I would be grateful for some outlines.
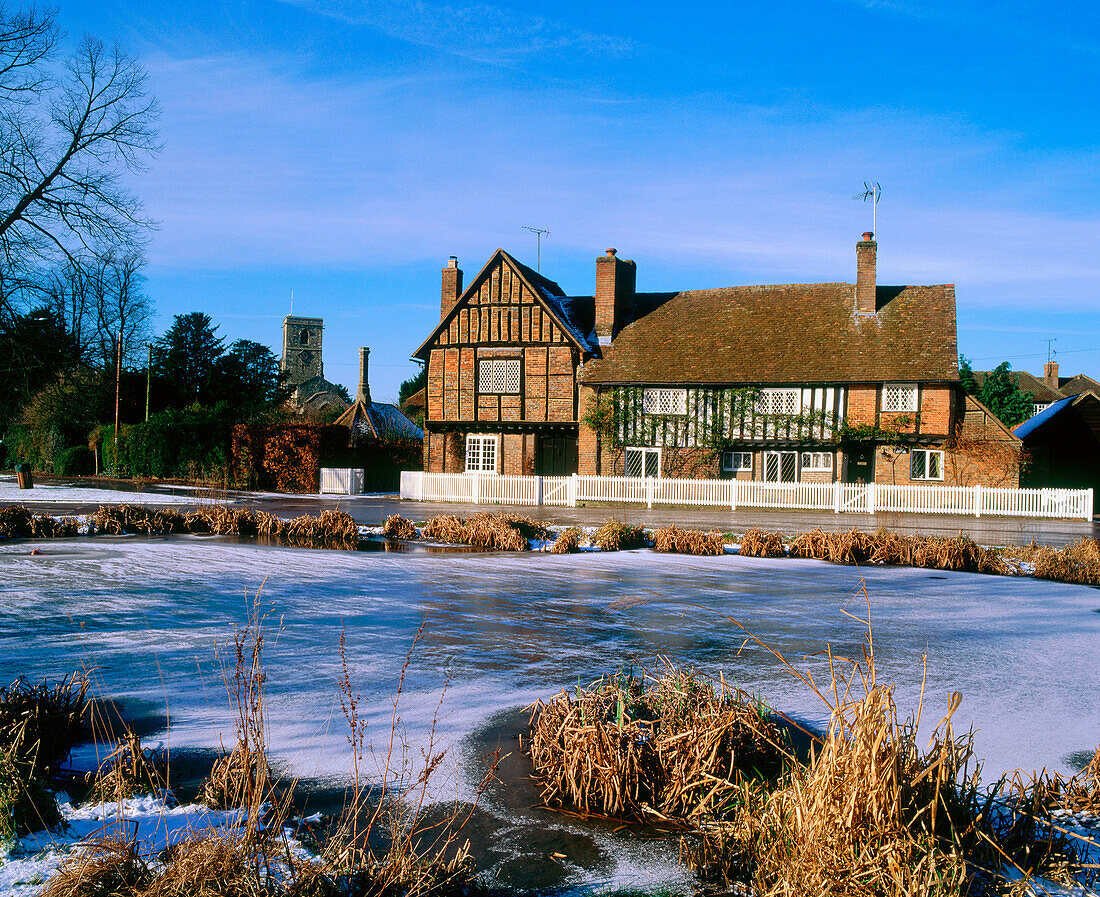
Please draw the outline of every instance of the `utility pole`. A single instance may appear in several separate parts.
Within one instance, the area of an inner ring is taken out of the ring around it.
[[[147,385],[145,411],[145,421],[148,421],[150,413],[151,376],[152,343],[147,343],[148,352],[147,365]]]
[[[120,396],[121,359],[122,337],[121,329],[117,337],[116,372],[116,393],[115,412],[114,437],[114,467],[113,472],[116,477],[118,474],[118,460],[117,456],[118,440]]]

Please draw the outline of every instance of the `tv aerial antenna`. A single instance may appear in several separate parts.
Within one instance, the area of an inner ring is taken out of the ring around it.
[[[864,181],[864,191],[853,196],[852,198],[866,202],[870,200],[872,204],[872,210],[873,220],[872,233],[877,235],[877,204],[881,197],[882,191],[880,183],[876,181],[870,182]]]
[[[541,260],[541,240],[543,235],[549,235],[551,230],[530,226],[520,226],[524,229],[535,233],[537,238],[537,262],[536,271],[540,274]]]
[[[1048,338],[1046,341],[1048,345],[1047,358],[1047,364],[1051,363],[1057,355],[1057,353],[1053,345],[1057,340],[1057,338]]]

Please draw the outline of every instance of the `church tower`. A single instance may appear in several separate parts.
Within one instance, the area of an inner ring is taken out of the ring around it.
[[[323,319],[319,318],[286,316],[283,323],[283,350],[281,369],[287,373],[287,383],[292,387],[314,378],[323,378],[322,345]]]

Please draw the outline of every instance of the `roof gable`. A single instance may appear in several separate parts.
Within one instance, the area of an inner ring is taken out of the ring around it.
[[[495,276],[500,278],[506,266],[521,286],[573,343],[584,352],[590,352],[592,348],[587,341],[586,335],[570,313],[571,303],[559,285],[519,262],[502,249],[498,248],[466,288],[450,310],[420,347],[414,352],[412,357],[426,360],[430,347],[450,325],[463,309],[470,306],[472,297],[480,295],[483,286]]]
[[[878,287],[878,311],[873,315],[856,315],[853,284],[839,283],[738,287],[662,294],[638,294],[636,320],[624,327],[601,358],[586,363],[579,378],[586,383],[699,384],[918,381],[958,381],[954,285],[931,286]]]

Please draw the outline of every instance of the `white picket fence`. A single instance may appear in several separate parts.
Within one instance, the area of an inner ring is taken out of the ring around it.
[[[916,513],[1092,519],[1093,489],[1035,489],[914,485],[822,483],[777,483],[730,479],[720,480],[592,476],[544,477],[402,471],[400,491],[402,499],[480,504],[574,506],[593,503],[641,504],[648,508],[664,505],[708,507],[794,509],[868,513],[879,511]]]

